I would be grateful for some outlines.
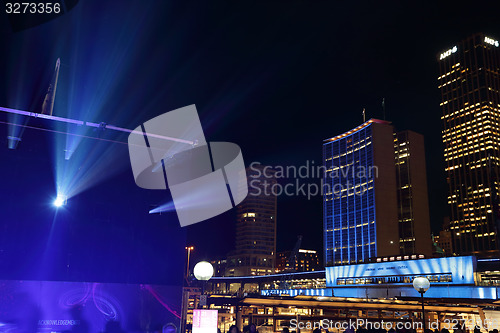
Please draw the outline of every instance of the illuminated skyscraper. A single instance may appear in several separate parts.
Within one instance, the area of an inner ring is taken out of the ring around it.
[[[386,121],[371,119],[353,130],[324,141],[323,150],[325,171],[324,184],[324,226],[325,266],[365,262],[377,257],[415,257],[419,255],[432,256],[429,215],[425,157],[423,135],[410,131],[394,133],[393,125]]]
[[[481,256],[498,255],[499,246],[497,236],[498,221],[495,212],[499,190],[500,144],[500,50],[498,41],[483,34],[476,34],[454,45],[438,55],[440,74],[438,78],[438,84],[442,97],[441,105],[442,109],[444,154],[446,165],[448,188],[448,202],[450,210],[450,229],[452,234],[454,251],[458,254],[475,254]]]
[[[399,242],[398,219],[393,128],[389,122],[373,119],[348,132],[326,140],[323,145],[323,159],[325,168],[323,206],[325,266],[339,265],[363,262],[375,257],[399,255]]]
[[[254,165],[246,169],[249,186],[249,193],[246,199],[236,207],[236,235],[235,250],[228,257],[226,276],[234,276],[267,275],[275,272],[277,211],[277,198],[270,189],[276,184],[275,174],[272,168],[259,165]]]

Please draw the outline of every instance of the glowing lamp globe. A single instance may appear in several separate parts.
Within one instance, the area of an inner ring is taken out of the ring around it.
[[[194,275],[197,280],[206,281],[210,279],[213,276],[214,272],[213,266],[208,262],[206,261],[202,261],[197,263],[194,267],[193,271]]]
[[[428,279],[424,277],[416,277],[413,281],[413,286],[418,292],[423,294],[424,293],[430,288],[430,283]]]

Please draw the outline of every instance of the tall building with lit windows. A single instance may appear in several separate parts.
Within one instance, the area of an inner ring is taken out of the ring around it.
[[[325,266],[341,265],[366,262],[371,258],[400,255],[399,244],[397,192],[393,128],[390,122],[372,119],[353,129],[323,142],[323,158],[325,169],[323,195],[324,250]]]
[[[421,134],[409,130],[399,132],[394,134],[394,144],[397,188],[399,231],[399,237],[400,255],[424,254],[428,257],[432,256],[432,242],[431,238],[429,209],[424,138]]]
[[[450,212],[450,229],[453,239],[453,247],[456,254],[474,254],[480,256],[499,256],[498,229],[498,216],[495,212],[498,208],[500,153],[500,45],[497,39],[481,34],[474,34],[437,55],[440,71],[438,83],[442,98],[441,102],[443,127],[442,134],[448,186],[448,201]]]
[[[226,272],[226,276],[239,276],[262,275],[270,274],[275,272],[276,260],[277,198],[270,189],[276,184],[275,172],[272,168],[260,165],[253,165],[246,169],[249,186],[249,193],[246,199],[236,207],[236,229],[235,250],[228,255]]]

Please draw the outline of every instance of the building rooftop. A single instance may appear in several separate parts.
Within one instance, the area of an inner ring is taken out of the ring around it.
[[[324,143],[329,143],[333,141],[337,140],[350,135],[368,126],[372,123],[376,123],[390,125],[391,123],[392,122],[372,118],[359,126],[349,131],[331,138],[327,139],[324,140]]]

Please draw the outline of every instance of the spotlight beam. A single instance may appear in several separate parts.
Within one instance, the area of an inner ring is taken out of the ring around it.
[[[32,112],[2,107],[0,107],[0,111],[13,114],[17,114],[29,117],[46,119],[53,121],[74,124],[81,126],[85,126],[95,128],[107,129],[120,132],[131,133],[141,135],[145,134],[140,131],[132,130],[111,125],[109,125],[103,122],[99,123],[89,122],[67,118]],[[197,142],[171,137],[152,134],[148,134],[149,137],[154,137],[160,139],[193,145]]]

